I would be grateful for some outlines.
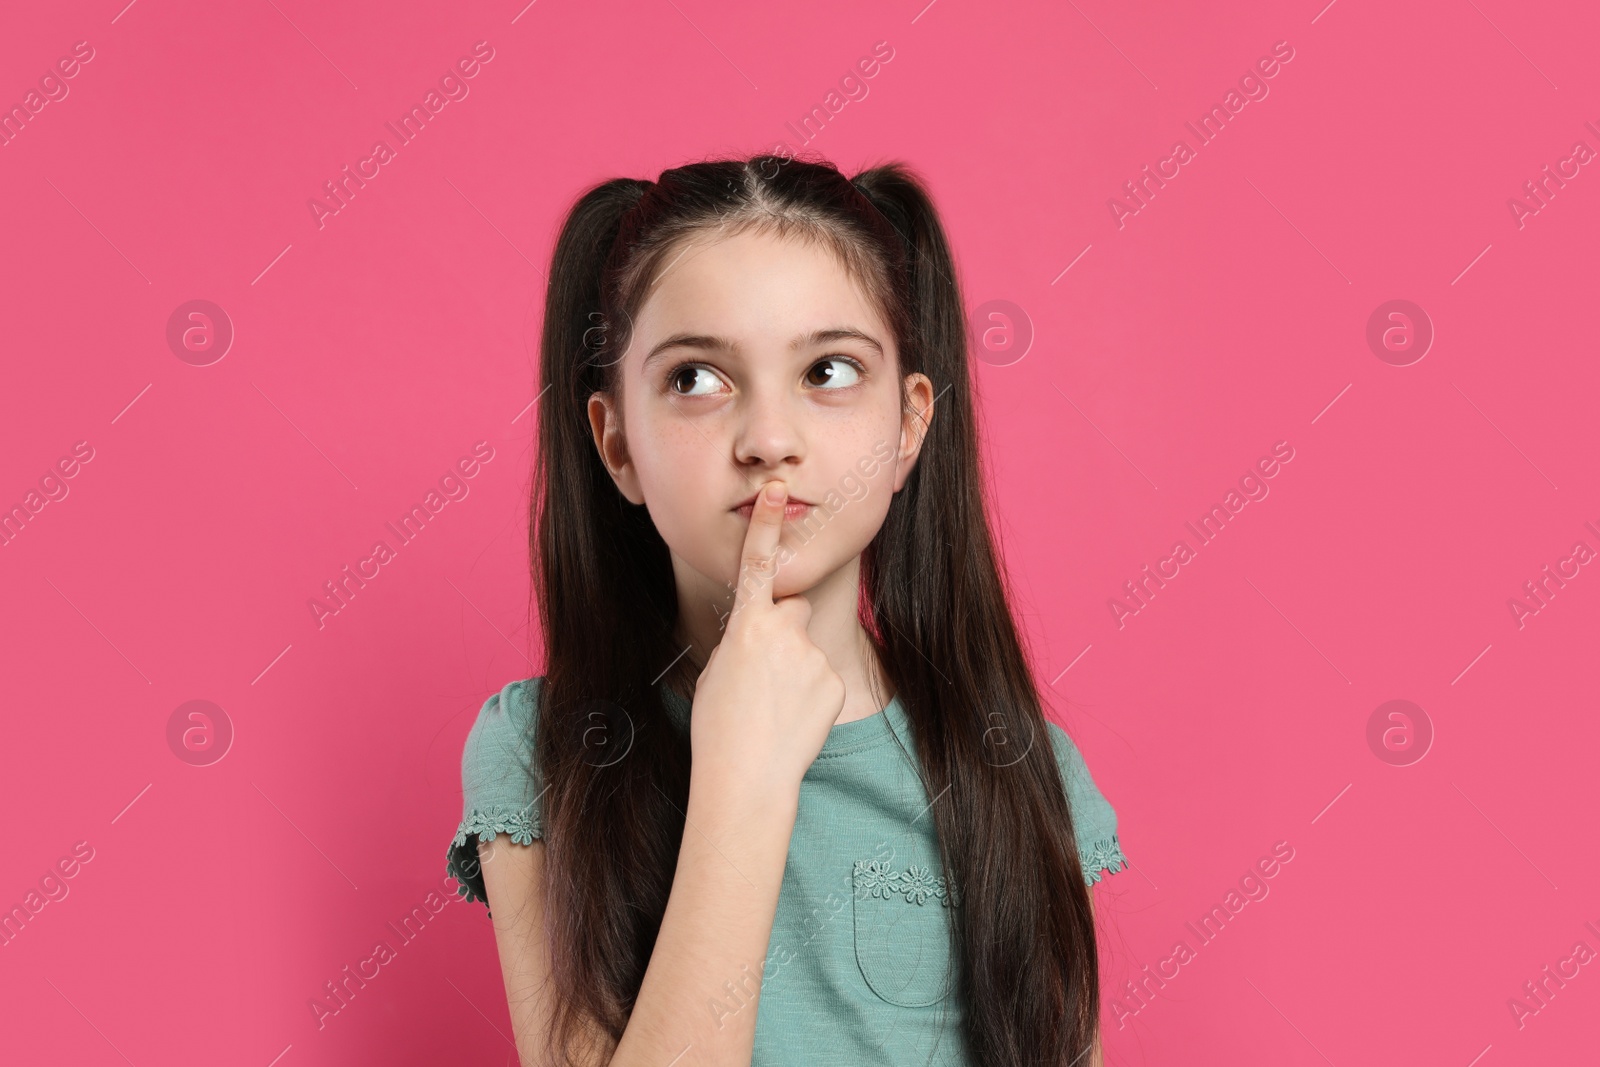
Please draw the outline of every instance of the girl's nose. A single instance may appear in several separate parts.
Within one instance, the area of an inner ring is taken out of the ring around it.
[[[786,463],[798,463],[804,456],[804,432],[800,423],[803,408],[798,399],[770,391],[764,392],[753,390],[746,394],[746,407],[741,413],[734,443],[735,460],[742,466],[755,466],[772,469]]]

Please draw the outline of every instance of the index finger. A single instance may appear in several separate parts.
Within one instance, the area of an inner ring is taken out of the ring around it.
[[[776,556],[783,526],[787,496],[786,486],[780,479],[767,482],[754,504],[741,555],[740,569],[733,613],[748,605],[773,606],[772,588],[777,568]]]

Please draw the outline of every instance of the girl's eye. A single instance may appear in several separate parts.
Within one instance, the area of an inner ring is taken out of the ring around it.
[[[829,357],[813,365],[808,374],[808,383],[829,389],[846,388],[859,382],[864,367],[857,361],[848,357]],[[819,368],[824,368],[831,364],[843,368],[842,372],[837,370],[827,373],[820,381],[813,377]]]
[[[706,367],[693,364],[683,364],[672,371],[668,378],[668,386],[676,396],[699,396],[708,395],[713,389],[718,380]],[[700,381],[696,381],[696,375],[701,376]],[[710,388],[699,388],[705,386]]]
[[[806,374],[807,384],[827,390],[846,389],[858,383],[866,369],[857,359],[845,356],[827,357],[812,366]],[[684,363],[670,371],[667,376],[667,387],[675,395],[687,397],[714,395],[722,381],[710,368],[700,364]]]

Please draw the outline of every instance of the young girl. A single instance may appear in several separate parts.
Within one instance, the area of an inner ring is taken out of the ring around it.
[[[556,245],[545,310],[531,543],[546,662],[543,676],[511,683],[485,702],[463,751],[464,816],[448,857],[464,896],[489,903],[521,1063],[667,1067],[671,1065],[1097,1065],[1098,974],[1090,884],[1123,867],[1115,816],[1069,737],[1046,718],[1010,612],[985,510],[962,300],[945,234],[922,183],[899,163],[845,177],[830,164],[760,156],[679,166],[652,182],[618,178],[590,189],[573,205]]]

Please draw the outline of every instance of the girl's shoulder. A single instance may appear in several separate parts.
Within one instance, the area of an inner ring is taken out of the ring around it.
[[[536,711],[538,693],[543,681],[542,676],[512,680],[487,697],[480,709],[474,729],[505,724],[525,727],[530,724]]]
[[[509,763],[526,764],[530,757],[532,728],[537,712],[537,699],[542,677],[514,680],[490,695],[483,703],[465,741],[462,765],[464,788],[469,792],[487,776],[500,776],[510,769]]]

